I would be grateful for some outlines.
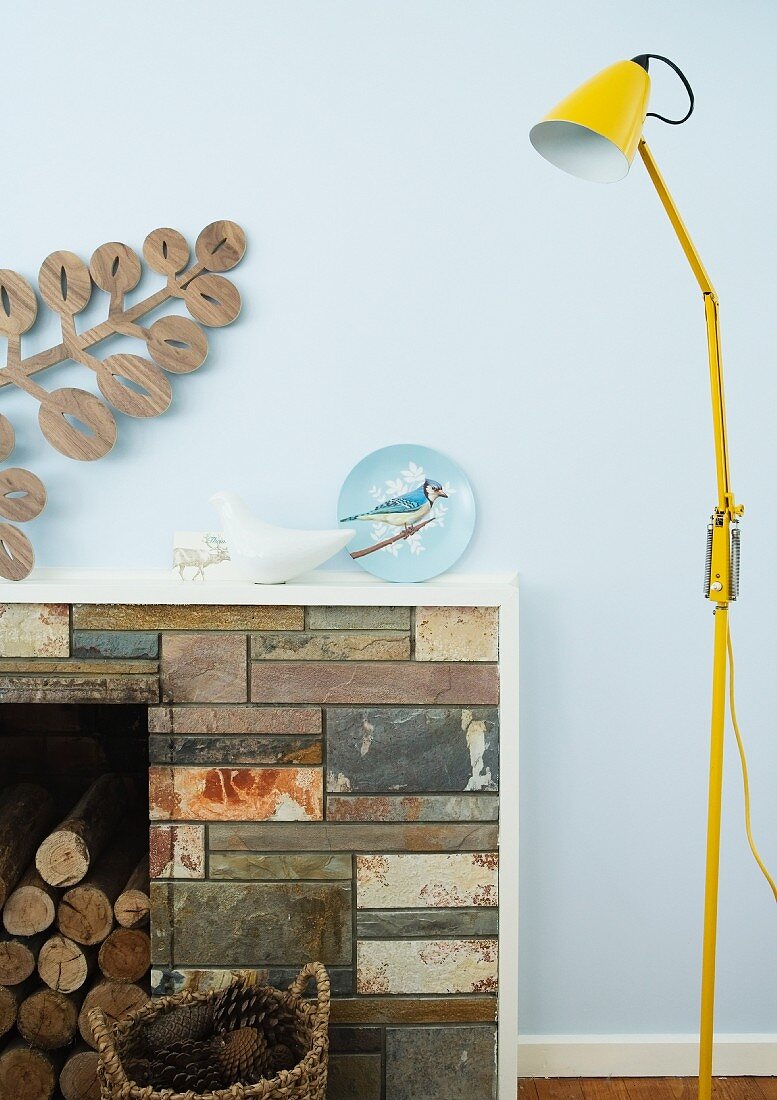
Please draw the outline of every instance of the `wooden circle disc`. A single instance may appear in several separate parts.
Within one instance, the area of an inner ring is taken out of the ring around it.
[[[187,318],[175,315],[161,318],[152,324],[147,334],[147,348],[154,361],[166,370],[173,373],[188,373],[200,367],[207,357],[208,347],[207,336],[195,322]]]
[[[15,435],[13,427],[10,421],[4,415],[0,414],[0,461],[3,461],[9,457],[13,451],[15,444]]]
[[[68,251],[56,251],[45,259],[40,269],[38,282],[41,294],[49,308],[61,315],[73,315],[83,310],[90,300],[92,289],[92,283],[88,267],[76,254]]]
[[[37,298],[31,285],[19,273],[3,268],[0,272],[0,333],[7,335],[21,335],[31,327],[37,315]]]
[[[107,978],[119,982],[134,983],[143,978],[150,967],[150,940],[148,934],[144,931],[119,927],[113,931],[101,945],[98,958],[100,969]]]
[[[24,522],[32,519],[39,515],[46,503],[46,490],[39,478],[31,472],[20,468],[13,467],[0,470],[0,516],[13,522]]]
[[[34,566],[34,551],[28,536],[18,528],[8,524],[0,523],[0,576],[12,581],[19,581],[28,576]]]
[[[189,246],[183,235],[174,229],[166,228],[158,228],[148,234],[143,245],[143,254],[150,267],[156,272],[167,275],[176,275],[186,267],[190,254]]]
[[[94,283],[103,290],[110,292],[124,293],[134,288],[139,282],[141,275],[141,264],[134,250],[125,244],[118,242],[109,242],[98,247],[91,257],[89,268]]]
[[[40,406],[38,418],[40,427],[48,442],[61,453],[73,459],[88,461],[99,459],[111,450],[117,438],[117,427],[112,413],[96,396],[82,389],[67,387],[52,392]]]
[[[209,327],[222,327],[233,322],[240,313],[241,301],[239,292],[229,280],[217,274],[204,274],[198,276],[187,285],[184,291],[184,301],[192,316],[201,323]]]
[[[172,391],[169,381],[158,366],[141,356],[121,353],[107,357],[97,368],[97,380],[100,391],[107,400],[122,413],[135,417],[152,417],[163,413],[169,406],[172,400]]]
[[[220,220],[209,224],[200,232],[195,245],[195,251],[198,260],[206,270],[213,272],[221,272],[232,269],[240,262],[246,250],[246,238],[243,229],[232,221]]]

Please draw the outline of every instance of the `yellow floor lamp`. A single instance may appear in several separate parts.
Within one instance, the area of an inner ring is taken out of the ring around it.
[[[684,123],[692,113],[695,98],[686,77],[671,60],[649,53],[609,66],[567,97],[530,131],[530,141],[546,160],[575,176],[594,182],[614,182],[625,177],[638,150],[697,280],[703,296],[707,332],[717,478],[717,501],[708,531],[705,594],[714,604],[714,655],[702,977],[698,1097],[702,1100],[710,1100],[712,1084],[713,1022],[724,729],[728,659],[731,666],[730,693],[732,717],[743,767],[748,839],[754,855],[777,897],[777,889],[755,848],[750,830],[747,770],[733,702],[733,659],[728,623],[729,603],[736,600],[739,578],[739,518],[745,509],[735,501],[730,482],[717,295],[642,134],[645,119],[651,116],[673,125]],[[650,90],[649,63],[652,58],[668,64],[682,81],[689,96],[689,108],[684,118],[672,119],[647,111]]]

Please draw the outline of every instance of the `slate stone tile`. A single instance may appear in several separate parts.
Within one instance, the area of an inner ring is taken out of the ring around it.
[[[0,703],[35,703],[58,704],[103,703],[159,703],[159,680],[157,675],[101,675],[76,674],[72,675],[0,675]]]
[[[205,872],[205,852],[204,825],[176,824],[174,825],[151,825],[149,833],[149,862],[150,878],[203,879]]]
[[[380,854],[360,855],[356,858],[357,908],[450,908],[470,906],[496,906],[498,902],[498,856],[496,852],[481,853],[429,854]]]
[[[340,630],[355,629],[374,630],[378,629],[401,630],[409,630],[411,622],[411,609],[406,607],[358,606],[351,607],[339,606],[309,606],[307,610],[307,620],[306,625],[309,630],[332,629]]]
[[[244,765],[248,764],[305,765],[321,765],[323,747],[320,738],[278,735],[274,736],[250,736],[232,735],[220,736],[152,735],[149,739],[149,759],[150,763]]]
[[[242,974],[253,975],[279,989],[286,989],[299,973],[299,967],[272,967],[233,968],[229,969],[223,968],[153,967],[151,973],[152,992],[156,995],[168,995],[188,990],[196,992],[225,988],[236,977]],[[327,972],[330,979],[332,997],[350,997],[353,992],[353,969],[327,966]]]
[[[403,662],[329,661],[320,662],[290,661],[274,663],[255,661],[251,668],[251,698],[253,702],[273,703],[368,704],[429,704],[496,705],[499,701],[498,666],[489,664]]]
[[[419,607],[416,612],[415,641],[415,658],[419,661],[441,661],[494,662],[498,660],[498,609],[485,607]]]
[[[253,660],[370,661],[408,661],[411,655],[410,635],[393,632],[364,631],[358,632],[331,631],[327,632],[265,633],[252,635],[251,654]]]
[[[81,631],[77,630],[73,632],[72,655],[76,657],[143,658],[150,659],[157,659],[159,650],[159,635],[155,632],[129,631],[125,632],[97,631]]]
[[[237,633],[221,633],[213,631],[205,633],[162,633],[161,660],[162,697],[164,702],[190,702],[231,703],[247,701],[246,635]]]
[[[355,822],[442,822],[497,821],[499,816],[499,796],[495,794],[405,795],[337,795],[329,793],[326,800],[326,819],[332,821]]]
[[[498,971],[498,943],[496,939],[432,940],[366,940],[357,942],[357,993],[365,995],[482,993],[496,992]]]
[[[330,1053],[379,1053],[382,1049],[382,1029],[378,1027],[340,1027],[332,1027],[329,1032],[330,1046]]]
[[[152,912],[152,961],[156,966],[193,967],[237,967],[271,965],[298,966],[316,960],[332,966],[351,965],[352,946],[351,887],[343,883],[289,883],[157,882],[151,884]]]
[[[150,816],[152,820],[183,819],[206,821],[314,821],[323,818],[323,776],[321,768],[206,768],[153,765],[149,769],[149,790]]]
[[[494,908],[464,908],[451,910],[439,909],[404,910],[357,910],[357,935],[359,939],[424,938],[453,937],[494,937],[498,935],[498,910]]]
[[[217,853],[213,852],[209,864],[209,878],[214,879],[253,880],[350,880],[352,876],[352,858],[350,854],[314,853],[297,854],[289,853],[274,855],[254,853]]]
[[[209,827],[210,851],[290,852],[294,851],[375,852],[493,851],[498,843],[498,826],[494,824],[402,824],[274,823],[215,823]]]
[[[335,1054],[330,1056],[326,1100],[381,1100],[382,1080],[382,1058],[380,1054]]]
[[[322,728],[321,710],[317,707],[259,706],[247,704],[240,706],[163,706],[149,709],[149,732],[163,734],[252,734],[307,735],[320,733]]]
[[[496,1066],[496,1032],[494,1027],[471,1027],[389,1028],[386,1034],[386,1100],[478,1100],[495,1100],[497,1087]]]
[[[238,630],[245,631],[302,629],[304,624],[304,608],[285,606],[224,605],[176,605],[92,604],[86,605],[73,605],[73,627],[77,630],[91,629],[96,630]]]
[[[67,657],[69,653],[70,610],[68,604],[14,604],[0,603],[0,657]]]
[[[458,1023],[490,1023],[496,1021],[497,1009],[497,997],[493,995],[481,996],[421,997],[373,996],[341,999],[332,1004],[331,1021],[333,1025],[348,1024],[352,1025],[427,1024]]]
[[[327,789],[334,793],[365,791],[394,793],[398,791],[494,791],[498,789],[499,769],[498,709],[494,708],[429,707],[425,708],[375,708],[327,708]]]

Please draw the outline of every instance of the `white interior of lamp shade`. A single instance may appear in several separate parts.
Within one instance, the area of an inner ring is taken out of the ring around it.
[[[629,161],[619,148],[606,138],[592,130],[579,124],[557,120],[549,120],[535,125],[530,132],[530,139],[533,146],[546,160],[565,171],[579,178],[594,182],[615,182],[625,177],[630,169]]]

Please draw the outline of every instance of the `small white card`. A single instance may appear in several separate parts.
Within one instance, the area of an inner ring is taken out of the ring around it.
[[[173,553],[173,575],[182,581],[202,583],[214,580],[229,580],[240,579],[230,559],[226,541],[222,532],[176,532],[174,536]]]

